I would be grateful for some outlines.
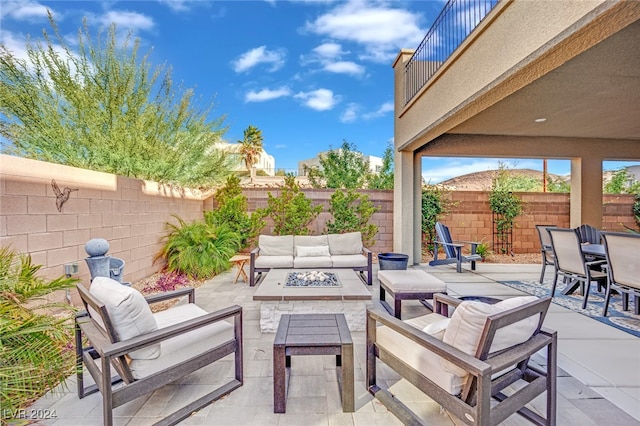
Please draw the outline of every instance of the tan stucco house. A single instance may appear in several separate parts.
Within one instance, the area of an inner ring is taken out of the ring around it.
[[[394,63],[395,117],[395,155],[394,250],[409,254],[413,262],[420,262],[420,209],[422,156],[567,159],[571,161],[571,227],[586,223],[599,227],[602,223],[602,162],[606,160],[640,160],[640,1],[552,1],[504,0],[492,2],[483,19],[478,18],[466,38],[445,57],[436,55],[450,26],[444,25],[445,17],[436,23],[421,45],[414,50],[401,50]],[[449,10],[452,21],[461,11]]]

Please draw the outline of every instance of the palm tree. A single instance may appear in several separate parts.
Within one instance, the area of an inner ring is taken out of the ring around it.
[[[239,141],[240,145],[240,153],[243,158],[245,165],[249,172],[251,181],[254,180],[255,171],[253,167],[256,163],[260,155],[263,151],[263,137],[261,131],[256,126],[249,125],[244,131],[244,136],[243,140]]]

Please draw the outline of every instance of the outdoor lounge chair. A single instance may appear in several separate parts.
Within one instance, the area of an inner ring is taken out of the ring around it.
[[[77,387],[79,399],[100,390],[103,402],[103,423],[110,426],[113,422],[113,409],[185,376],[229,355],[234,353],[235,367],[234,378],[168,416],[157,424],[174,425],[214,401],[243,385],[242,318],[242,308],[236,305],[209,314],[194,304],[195,293],[191,287],[144,298],[137,290],[123,285],[107,277],[95,277],[88,291],[82,284],[77,286],[86,310],[76,316]],[[149,303],[164,301],[188,295],[188,303],[183,303],[154,314],[150,310]],[[97,384],[85,388],[83,377],[83,365]],[[112,367],[118,375],[112,378]]]
[[[555,267],[555,259],[552,248],[551,244],[551,240],[548,232],[548,228],[555,228],[557,225],[535,225],[538,232],[541,246],[542,262],[542,269],[540,279],[540,283],[543,283],[545,273],[547,265],[551,265]]]
[[[462,272],[462,262],[471,262],[471,269],[475,270],[476,266],[476,262],[482,259],[480,255],[476,253],[476,249],[480,242],[453,241],[448,227],[437,221],[435,226],[436,232],[436,239],[434,242],[434,259],[428,263],[431,266],[456,263],[456,272]],[[465,245],[471,245],[471,254],[467,255],[462,255],[462,250]],[[444,259],[438,259],[439,244],[443,246],[445,257]]]
[[[563,276],[564,280],[567,284],[562,294],[568,294],[574,291],[579,286],[584,297],[583,300],[582,309],[586,309],[590,288],[590,284],[594,281],[598,283],[598,288],[606,288],[607,275],[600,271],[593,269],[607,262],[603,260],[587,261],[581,247],[578,231],[575,229],[549,228],[548,231],[551,238],[554,255],[556,262],[556,267],[551,292],[551,297],[555,296],[555,291],[559,276]]]
[[[368,390],[405,424],[425,424],[408,407],[387,389],[383,389],[377,382],[376,368],[378,360],[384,363],[464,423],[478,426],[497,425],[516,412],[537,424],[556,425],[557,337],[556,331],[544,330],[541,326],[551,301],[550,297],[539,299],[534,296],[516,297],[492,305],[480,302],[463,301],[437,293],[434,298],[434,313],[403,322],[376,308],[369,308],[367,312],[366,369]],[[546,391],[546,417],[541,416],[524,406]],[[530,356],[546,348],[546,369],[530,364]],[[456,308],[450,319],[440,314],[445,304]],[[508,387],[517,382],[515,392],[502,392]]]
[[[602,233],[605,249],[606,258],[608,266],[608,282],[603,311],[603,316],[607,316],[608,308],[612,291],[619,291],[622,295],[622,306],[623,310],[628,310],[629,296],[633,296],[634,300],[634,311],[636,315],[640,315],[640,265],[638,262],[638,255],[640,252],[640,235],[636,234],[624,233],[606,232]]]

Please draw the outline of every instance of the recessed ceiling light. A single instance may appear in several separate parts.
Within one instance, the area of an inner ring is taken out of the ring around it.
[[[546,121],[548,119],[544,118],[538,118],[534,120],[537,123],[541,123]]]

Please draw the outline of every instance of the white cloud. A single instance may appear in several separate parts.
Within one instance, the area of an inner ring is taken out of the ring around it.
[[[340,102],[340,97],[335,95],[330,89],[318,89],[318,90],[307,92],[300,92],[293,96],[297,99],[301,99],[304,105],[312,109],[319,111],[331,110],[336,104]]]
[[[320,57],[331,59],[340,57],[343,54],[341,45],[336,43],[324,43],[312,49],[314,50],[312,51]]]
[[[394,106],[393,102],[384,102],[376,111],[369,113],[363,114],[363,119],[368,120],[376,118],[381,117],[394,110]]]
[[[259,91],[251,91],[245,94],[245,102],[262,102],[283,97],[290,96],[291,92],[289,88],[285,87],[282,87],[274,90],[268,89],[263,89]]]
[[[358,105],[354,103],[350,103],[340,116],[340,121],[344,123],[348,123],[353,122],[357,119],[357,114],[359,109]]]
[[[337,62],[327,63],[323,69],[330,72],[334,73],[356,75],[360,75],[364,73],[364,69],[362,66],[350,61],[339,61]]]
[[[267,50],[264,45],[250,50],[240,55],[232,64],[234,71],[239,72],[247,71],[257,65],[262,63],[271,65],[270,71],[275,71],[282,67],[284,64],[286,54],[283,50],[271,51]]]
[[[320,64],[323,70],[331,73],[352,75],[356,76],[364,74],[366,68],[354,62],[342,60],[341,57],[349,53],[342,50],[342,46],[336,43],[328,42],[315,47],[312,51],[312,54],[307,57],[303,56],[301,59],[303,64]]]
[[[338,5],[328,12],[320,16],[312,22],[307,22],[305,27],[308,31],[334,39],[357,43],[364,48],[360,58],[380,62],[392,60],[400,48],[416,47],[426,32],[418,27],[422,16],[404,9],[394,7],[384,3],[369,3],[356,0],[351,0],[346,3]]]
[[[287,145],[285,144],[276,144],[275,146],[274,144],[274,149],[283,149],[287,148]]]
[[[100,17],[98,19],[103,25],[108,26],[114,23],[120,29],[124,29],[135,33],[139,30],[150,30],[155,26],[153,19],[145,15],[135,12],[111,10]]]
[[[47,19],[47,9],[51,8],[36,2],[24,1],[3,1],[2,6],[0,9],[0,16],[5,17],[10,17],[17,20],[35,21]],[[60,17],[55,12],[51,11],[55,19]]]
[[[193,2],[189,0],[157,0],[161,3],[164,4],[174,11],[178,12],[182,12],[190,10],[190,5],[188,4]]]
[[[4,30],[0,30],[0,39],[2,43],[9,52],[16,58],[23,60],[27,60],[28,58],[26,47],[26,39],[23,38],[11,32]]]

